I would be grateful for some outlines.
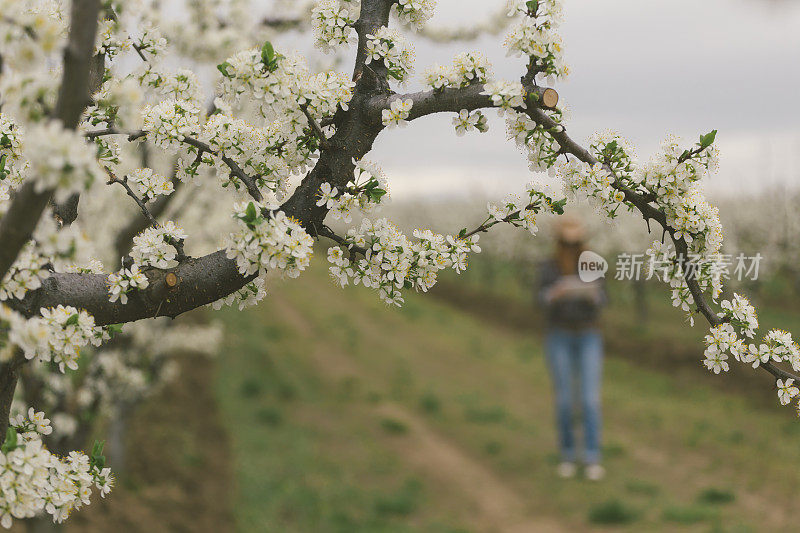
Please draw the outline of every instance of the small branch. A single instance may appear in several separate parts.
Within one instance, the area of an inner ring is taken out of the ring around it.
[[[112,127],[104,129],[84,132],[84,135],[87,139],[92,140],[103,136],[120,134],[120,135],[125,133],[119,131]]]
[[[191,137],[184,137],[182,141],[198,150],[198,158],[202,157],[202,153],[207,153],[218,157],[230,168],[231,174],[241,180],[247,189],[249,194],[257,201],[262,201],[263,197],[256,183],[256,178],[249,175],[231,158],[215,150],[207,143]],[[87,132],[86,137],[91,139],[106,135],[125,135],[126,133],[111,127],[105,129]],[[142,130],[127,133],[129,143],[147,135],[149,132]]]
[[[307,109],[307,105],[301,105],[300,108],[306,117],[315,135],[319,139],[321,149],[327,149],[331,146],[325,134],[320,126]]]
[[[154,216],[150,212],[145,203],[138,197],[127,183],[127,179],[118,179],[115,174],[105,167],[103,167],[109,178],[108,184],[118,183],[124,187],[127,193],[137,204],[145,216],[153,227],[158,227],[158,223]]]
[[[148,62],[148,60],[145,55],[144,57],[143,51],[143,47],[135,43],[132,46],[135,51],[142,61],[147,62]]]
[[[336,234],[326,225],[322,225],[316,232],[318,236],[325,237],[348,249],[352,254],[357,253],[366,256],[369,251],[365,248],[350,244],[342,237]]]
[[[300,28],[304,22],[302,18],[288,18],[266,17],[262,20],[261,24],[266,27],[281,30],[287,30]]]
[[[208,144],[190,137],[184,137],[183,142],[192,146],[203,152],[211,154],[221,158],[224,163],[229,167],[231,174],[240,179],[245,185],[249,193],[256,201],[261,202],[263,197],[256,184],[256,178],[252,177],[245,173],[237,163],[229,157],[216,151]]]

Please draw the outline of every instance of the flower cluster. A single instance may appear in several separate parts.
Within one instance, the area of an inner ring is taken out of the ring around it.
[[[452,121],[458,136],[462,136],[467,132],[474,130],[476,130],[482,133],[488,131],[488,122],[486,116],[479,110],[472,113],[465,109],[460,111],[458,115]]]
[[[141,34],[138,38],[134,39],[133,46],[142,53],[146,53],[155,56],[161,55],[167,49],[167,40],[163,36],[159,30],[150,24],[146,24],[141,29]]]
[[[45,513],[50,514],[55,522],[63,522],[71,512],[90,502],[93,486],[104,497],[114,485],[114,479],[99,452],[91,457],[75,450],[62,458],[49,452],[40,438],[30,436],[30,431],[21,439],[14,429],[10,429],[0,453],[0,479],[5,488],[0,499],[0,525],[10,529],[14,519],[30,518]]]
[[[500,108],[501,112],[519,108],[525,109],[527,107],[525,101],[525,90],[520,82],[511,82],[510,81],[491,81],[485,84],[484,90],[481,94],[491,97],[493,105]]]
[[[367,35],[366,51],[367,51],[366,63],[381,62],[386,67],[389,77],[401,82],[406,81],[413,67],[414,53],[408,46],[401,34],[382,25],[374,34]]]
[[[800,370],[800,351],[797,345],[793,340],[791,334],[782,330],[773,329],[764,337],[759,345],[750,344],[747,351],[741,354],[741,360],[746,363],[752,363],[753,368],[756,368],[762,364],[772,361],[777,362],[789,362],[795,370]]]
[[[186,69],[180,69],[175,74],[161,77],[161,82],[159,85],[159,93],[176,101],[189,102],[199,106],[202,102],[203,94],[202,88],[196,74],[190,70]]]
[[[528,16],[534,16],[544,24],[554,27],[560,25],[563,20],[563,8],[561,0],[537,0],[533,3],[528,0],[507,0],[507,15],[510,17],[521,15]]]
[[[0,40],[3,44],[3,75],[0,79],[0,93],[3,97],[3,112],[8,113],[20,120],[42,120],[50,115],[56,100],[59,83],[63,49],[66,44],[67,26],[69,15],[64,4],[47,0],[2,0],[0,4]]]
[[[353,25],[357,20],[360,9],[360,1],[350,0],[319,0],[311,13],[312,26],[317,46],[326,53],[334,50],[336,46],[348,44],[353,40]]]
[[[244,275],[248,276],[267,269],[278,269],[291,278],[295,278],[308,266],[313,250],[313,240],[298,222],[288,217],[281,211],[264,214],[265,207],[254,202],[244,202],[234,206],[234,218],[240,223],[241,229],[227,238],[227,257],[236,260],[239,271]]]
[[[145,201],[152,199],[159,195],[169,195],[174,191],[174,187],[170,179],[164,176],[157,174],[150,168],[138,168],[131,173],[128,177],[128,181],[133,184],[132,189]]]
[[[50,419],[46,418],[44,412],[36,412],[34,408],[30,406],[27,415],[21,414],[10,418],[9,424],[17,433],[22,442],[28,442],[43,435],[48,435],[52,433],[53,429],[50,424]]]
[[[538,213],[555,214],[563,214],[566,202],[565,198],[556,199],[558,195],[553,191],[549,191],[543,184],[532,182],[526,186],[525,196],[521,199],[515,195],[508,195],[501,204],[489,203],[487,207],[489,217],[483,226],[488,227],[500,223],[507,223],[528,230],[533,236],[538,232],[536,217]]]
[[[248,175],[258,176],[255,183],[263,191],[277,192],[282,191],[292,170],[283,158],[277,155],[279,146],[284,146],[283,136],[273,127],[256,127],[243,120],[234,119],[229,115],[217,112],[204,124],[200,139],[216,150],[213,154],[205,153],[188,167],[184,167],[184,174],[196,175],[200,163],[216,166],[220,164],[223,156],[230,158]],[[218,174],[224,187],[231,182],[238,189],[244,186],[236,175]]]
[[[719,252],[722,246],[723,237],[717,209],[707,202],[697,184],[708,173],[715,172],[718,167],[718,150],[712,145],[715,132],[702,136],[696,148],[689,150],[681,149],[678,138],[670,137],[662,145],[662,151],[647,164],[635,170],[630,177],[632,184],[638,186],[655,195],[658,203],[666,213],[669,225],[679,232],[677,237],[685,240],[692,251],[705,254],[711,254]]]
[[[491,77],[491,66],[486,58],[479,52],[464,52],[454,57],[452,66],[446,67],[435,65],[426,69],[423,75],[426,84],[435,90],[439,90],[448,87],[465,87],[473,83],[486,83]]]
[[[747,337],[752,338],[759,326],[758,318],[755,309],[746,297],[735,293],[732,300],[722,300],[721,305],[722,311],[719,316],[726,319],[738,330],[745,334]]]
[[[100,21],[96,38],[97,43],[95,49],[95,55],[103,54],[107,60],[111,60],[121,52],[126,51],[131,45],[130,39],[122,38],[119,33],[119,20],[105,19],[107,20]]]
[[[591,165],[572,158],[569,162],[558,162],[557,171],[563,182],[565,191],[577,197],[584,197],[590,200],[596,208],[611,218],[616,216],[625,199],[623,192],[613,187],[614,181],[614,175],[600,162]]]
[[[49,189],[55,189],[55,201],[64,201],[71,193],[84,190],[102,173],[96,161],[94,147],[86,142],[80,133],[64,129],[60,122],[55,120],[30,126],[25,133],[23,154],[28,163],[26,174],[36,181],[36,190],[40,192]]]
[[[8,115],[0,112],[0,195],[9,193],[9,191],[15,189],[21,182],[23,178],[19,164],[22,158],[22,146],[23,132],[20,126],[13,121]]]
[[[413,234],[417,241],[410,240],[385,218],[373,222],[364,218],[360,227],[349,229],[344,245],[349,248],[359,248],[364,250],[365,258],[353,262],[346,257],[342,247],[329,248],[328,259],[332,264],[329,272],[342,287],[351,282],[355,285],[359,284],[379,290],[379,297],[388,304],[400,306],[403,302],[401,288],[426,291],[435,284],[439,270],[451,267],[458,273],[466,269],[468,252],[480,252],[477,235],[464,238],[435,234],[429,230],[415,230]]]
[[[0,282],[0,301],[4,301],[12,298],[17,299],[22,299],[28,291],[38,289],[41,285],[42,281],[48,277],[49,273],[46,267],[48,260],[36,251],[33,243],[28,243],[23,248],[8,273]]]
[[[530,169],[535,172],[548,170],[552,176],[555,172],[551,170],[554,166],[561,151],[561,146],[544,127],[531,119],[527,114],[510,111],[506,120],[508,138],[514,140],[519,147],[526,151]],[[545,111],[557,124],[561,124],[563,120],[562,113],[558,110]]]
[[[396,126],[405,127],[407,124],[406,120],[409,116],[410,112],[413,107],[413,100],[409,99],[404,100],[399,98],[392,100],[389,109],[382,110],[382,121],[383,125],[392,128]]]
[[[768,363],[788,362],[795,371],[800,371],[800,347],[793,339],[791,333],[777,329],[770,330],[762,339],[761,343],[745,345],[745,338],[753,338],[758,327],[758,321],[755,310],[746,298],[735,293],[732,300],[724,300],[721,304],[723,311],[718,315],[726,322],[711,328],[705,339],[706,346],[704,365],[716,374],[729,370],[728,359],[731,354],[735,360],[750,364],[755,368]],[[798,394],[798,388],[792,384],[795,380],[791,379],[777,380],[778,395],[781,405],[789,404]]]
[[[400,22],[409,26],[415,30],[419,30],[423,28],[428,21],[433,17],[436,4],[436,0],[398,0],[394,7]]]
[[[710,328],[710,332],[705,338],[705,342],[707,347],[704,353],[705,359],[703,362],[707,368],[717,374],[721,371],[729,371],[729,366],[727,362],[729,357],[727,352],[731,352],[738,361],[742,352],[746,349],[743,340],[739,339],[731,324],[726,323]]]
[[[694,314],[692,310],[695,301],[687,283],[687,277],[694,279],[702,292],[711,291],[712,298],[716,300],[722,292],[722,281],[721,270],[717,268],[719,255],[706,256],[698,254],[691,254],[687,257],[679,256],[672,245],[655,240],[646,252],[648,260],[646,267],[647,272],[670,286],[672,303],[689,314],[689,319],[692,324]]]
[[[776,385],[778,389],[778,395],[781,405],[786,405],[791,403],[792,399],[798,395],[800,391],[797,386],[794,386],[794,379],[790,378],[784,381],[780,379],[776,380]]]
[[[563,77],[567,75],[569,70],[564,61],[562,41],[556,31],[562,20],[562,6],[560,0],[538,0],[534,2],[519,0],[509,0],[508,4],[509,16],[524,15],[518,25],[514,27],[505,40],[505,45],[508,50],[508,55],[515,56],[525,56],[529,58],[528,69],[539,77]]]
[[[354,167],[354,179],[348,182],[345,188],[341,191],[326,182],[321,185],[317,205],[326,207],[335,220],[341,219],[347,223],[351,223],[353,211],[358,210],[365,213],[369,212],[373,206],[380,204],[388,193],[388,181],[380,168],[370,162],[353,160]]]
[[[185,239],[187,235],[181,227],[170,220],[159,226],[147,228],[133,239],[133,244],[130,254],[135,264],[142,266],[149,266],[161,269],[171,268],[177,265],[178,251],[176,245]]]
[[[149,286],[149,280],[140,270],[138,264],[134,264],[128,269],[123,268],[119,272],[109,274],[108,278],[109,296],[109,301],[114,302],[119,299],[122,304],[126,304],[128,293],[136,289],[143,289]]]
[[[529,58],[529,67],[540,76],[565,77],[570,71],[564,60],[561,37],[550,27],[539,24],[538,19],[526,17],[518,24],[506,38],[505,45],[510,56],[525,56]]]
[[[233,306],[235,303],[240,311],[248,307],[255,305],[266,297],[265,281],[263,277],[259,277],[248,283],[241,289],[231,294],[226,297],[211,303],[213,309],[218,310],[225,306]]]
[[[144,92],[139,81],[130,76],[122,79],[112,78],[107,80],[93,97],[94,104],[86,109],[87,121],[94,126],[103,123],[132,129],[138,127],[141,118],[140,113],[140,107],[145,97]]]
[[[180,144],[186,136],[196,135],[199,129],[199,118],[200,110],[198,106],[188,101],[169,99],[152,106],[146,106],[142,112],[143,129],[148,132],[147,137],[160,147],[164,149],[176,152]]]
[[[206,139],[212,141],[219,137],[220,146],[230,146],[223,154],[233,159],[247,172],[263,177],[264,183],[271,191],[281,192],[286,189],[285,179],[293,173],[304,172],[313,161],[319,142],[302,108],[318,122],[336,113],[339,108],[346,109],[351,98],[354,84],[344,73],[333,72],[311,73],[304,59],[294,55],[287,57],[275,52],[270,43],[266,42],[261,50],[254,48],[236,53],[218,66],[222,78],[218,89],[221,95],[215,102],[222,112],[211,116],[203,133]],[[249,123],[231,119],[234,109],[251,109],[256,108],[255,119]],[[204,157],[202,161],[213,165],[219,161]],[[188,169],[188,174],[194,174],[196,167]]]
[[[95,326],[94,318],[85,311],[69,306],[60,305],[54,308],[42,308],[39,316],[27,320],[4,308],[0,318],[8,322],[10,326],[9,341],[22,350],[26,359],[38,358],[42,361],[53,361],[63,373],[66,367],[75,370],[78,366],[79,349],[91,343],[97,347],[107,336],[103,329]]]

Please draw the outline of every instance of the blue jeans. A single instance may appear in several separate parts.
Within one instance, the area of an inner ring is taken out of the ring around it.
[[[601,335],[597,330],[591,329],[573,331],[554,328],[548,332],[546,340],[547,357],[554,386],[559,444],[562,460],[572,462],[576,461],[576,449],[573,425],[574,400],[576,395],[574,389],[575,381],[579,380],[581,404],[583,419],[585,446],[583,458],[586,464],[594,464],[600,461],[601,410],[600,401],[600,388],[603,352]]]

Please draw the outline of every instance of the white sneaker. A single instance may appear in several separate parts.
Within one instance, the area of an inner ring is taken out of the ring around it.
[[[606,473],[604,467],[599,464],[586,465],[584,473],[586,479],[592,481],[598,481],[604,478]]]
[[[558,465],[557,469],[557,473],[559,477],[564,478],[573,478],[577,472],[577,468],[575,463],[569,462],[563,462]]]

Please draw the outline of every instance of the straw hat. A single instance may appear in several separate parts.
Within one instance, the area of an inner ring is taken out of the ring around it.
[[[586,232],[583,223],[576,217],[565,215],[560,217],[556,228],[557,240],[570,244],[582,243],[586,237]]]

